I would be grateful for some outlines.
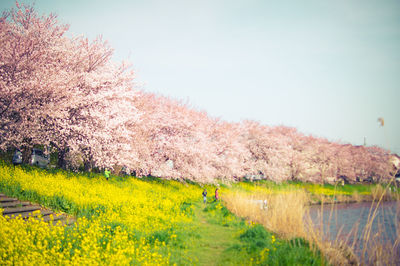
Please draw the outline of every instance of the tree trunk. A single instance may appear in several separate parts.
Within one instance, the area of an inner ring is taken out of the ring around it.
[[[92,171],[93,165],[91,161],[89,160],[85,160],[84,163],[84,170],[85,172],[89,172]]]
[[[94,166],[93,157],[91,151],[91,147],[87,148],[83,151],[83,155],[84,171],[88,172],[92,171],[92,170]]]
[[[22,148],[21,153],[22,151],[22,155],[23,163],[25,164],[29,164],[30,162],[31,153],[31,149],[27,147],[23,147],[25,148]]]
[[[66,162],[65,157],[67,152],[67,148],[58,148],[58,160],[57,164],[59,168],[64,169],[66,169]]]

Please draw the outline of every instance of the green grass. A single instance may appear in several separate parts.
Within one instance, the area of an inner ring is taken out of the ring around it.
[[[305,240],[300,239],[296,239],[288,241],[278,239],[271,233],[266,230],[263,226],[247,222],[233,215],[219,202],[208,202],[206,205],[201,202],[195,202],[193,214],[195,218],[191,234],[184,233],[178,238],[180,242],[179,248],[173,252],[171,263],[184,264],[180,255],[184,255],[183,257],[190,258],[189,262],[199,265],[248,265],[252,264],[269,265],[322,265],[326,264],[318,251],[313,251]]]
[[[194,238],[190,239],[191,244],[188,246],[187,253],[187,257],[195,258],[194,263],[201,265],[219,265],[224,263],[224,258],[220,255],[232,245],[239,243],[237,236],[240,228],[231,222],[231,226],[227,226],[227,223],[219,223],[216,221],[224,215],[219,213],[217,214],[204,211],[203,203],[199,202],[195,204],[194,212],[195,220],[194,228],[196,233]]]

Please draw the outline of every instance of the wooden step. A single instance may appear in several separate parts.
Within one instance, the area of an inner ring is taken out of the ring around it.
[[[65,217],[64,219],[56,220],[52,221],[52,225],[60,225],[60,223],[63,227],[64,225],[69,226],[75,223],[77,219],[69,217]]]
[[[24,201],[20,201],[16,198],[7,197],[4,193],[0,193],[0,209],[3,209],[3,216],[13,219],[20,217],[25,220],[29,219],[31,216],[35,219],[40,219],[46,222],[51,223],[54,225],[65,225],[69,226],[76,222],[76,218],[62,214],[57,215],[53,211],[44,209],[39,205],[33,205],[29,202]]]
[[[3,209],[3,215],[17,213],[31,212],[36,210],[40,210],[41,208],[41,206],[37,205],[27,205],[29,206],[17,207],[8,207]]]
[[[19,201],[18,200],[17,198],[1,197],[0,197],[0,203],[7,202]]]
[[[11,219],[15,219],[20,216],[21,216],[22,219],[27,220],[31,217],[35,219],[39,219],[43,221],[48,223],[52,223],[52,225],[64,225],[68,226],[71,225],[77,221],[74,217],[66,217],[68,216],[64,214],[58,215],[54,214],[52,211],[46,210],[41,210],[40,215],[36,213],[26,213],[14,215],[15,214],[5,215],[5,216],[10,218]]]
[[[8,217],[12,219],[19,217],[20,217],[25,220],[29,218],[30,217],[47,216],[45,215],[53,214],[53,212],[48,210],[42,210],[38,211],[30,212],[17,213],[7,214],[3,216]]]
[[[53,213],[42,217],[44,222],[54,221],[63,220],[67,218],[67,216],[63,214],[59,215],[57,215]]]
[[[6,202],[0,203],[0,208],[13,207],[19,207],[31,205],[31,203],[29,202],[11,201],[13,202]]]

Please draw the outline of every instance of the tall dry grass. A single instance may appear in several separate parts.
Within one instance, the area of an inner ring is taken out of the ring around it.
[[[341,237],[342,233],[340,229],[335,237],[328,238],[326,229],[330,224],[324,226],[322,216],[319,227],[314,225],[311,221],[309,213],[309,194],[302,190],[288,191],[283,191],[279,193],[258,193],[253,195],[243,192],[236,192],[223,195],[223,199],[228,209],[236,215],[263,225],[269,230],[274,232],[283,238],[288,239],[299,237],[306,239],[310,244],[312,248],[318,248],[331,265],[356,265],[360,264],[389,265],[399,265],[400,235],[400,228],[397,228],[397,236],[394,245],[385,243],[381,237],[385,228],[380,225],[378,232],[372,232],[372,225],[377,216],[377,211],[388,190],[377,188],[375,192],[375,197],[378,201],[371,208],[367,223],[363,228],[359,228],[359,224],[355,224],[352,230],[345,238]],[[321,213],[323,213],[323,208],[330,208],[328,221],[332,221],[333,214],[336,210],[336,204],[321,204]],[[259,202],[267,199],[268,205],[267,209],[263,209]],[[354,251],[359,246],[363,247],[361,255],[357,256]],[[357,236],[361,230],[361,239]]]
[[[358,191],[354,191],[352,195],[353,200],[356,202],[362,202],[363,200],[363,198]]]
[[[249,220],[262,224],[268,229],[276,233],[285,238],[291,238],[305,235],[304,215],[308,199],[306,192],[302,191],[284,192],[277,194],[262,194],[250,195],[243,193],[237,192],[230,194],[224,195],[223,199],[228,209],[236,215],[247,218]],[[255,201],[263,201],[267,199],[267,208],[262,208],[264,207]]]
[[[319,224],[315,224],[312,220],[309,210],[304,214],[307,234],[304,239],[306,239],[321,251],[330,264],[335,265],[359,265],[359,260],[354,251],[354,246],[348,245],[349,239],[354,238],[354,236],[357,232],[357,228],[355,228],[348,234],[346,238],[342,238],[342,228],[338,231],[336,236],[331,236],[329,230],[330,224],[334,219],[334,214],[336,211],[336,203],[324,204],[324,201],[320,206],[320,211]],[[325,224],[323,214],[325,209],[329,210],[328,224]]]
[[[385,221],[377,220],[378,211],[380,206],[384,200],[394,199],[398,198],[398,193],[393,194],[389,189],[390,185],[395,181],[394,176],[389,183],[385,187],[380,184],[374,187],[371,191],[373,199],[373,203],[369,212],[368,219],[366,224],[362,231],[362,236],[361,241],[363,245],[361,253],[361,262],[373,265],[400,265],[400,202],[397,201],[396,213],[389,213],[390,216],[393,217],[395,226],[395,236],[393,236],[394,244],[384,241],[385,236],[387,239],[386,231],[384,227]],[[373,223],[377,221],[378,230],[373,233]],[[359,244],[360,243],[356,243],[352,246]]]
[[[369,265],[400,265],[400,230],[399,223],[397,223],[396,228],[396,234],[394,237],[394,242],[390,242],[383,240],[388,237],[385,228],[383,227],[384,223],[383,221],[378,221],[378,229],[375,233],[370,233],[370,229],[368,227],[362,231],[362,237],[361,241],[364,245],[361,251],[360,260],[362,264]],[[399,208],[397,208],[397,215],[399,215]],[[361,243],[355,243],[359,245]]]
[[[387,190],[381,185],[379,184],[377,185],[371,189],[371,195],[374,201],[379,201],[380,198],[384,199],[389,196],[388,195]]]
[[[223,199],[228,209],[238,216],[243,217],[254,222],[262,224],[269,230],[279,235],[281,238],[288,239],[299,237],[306,239],[310,244],[310,248],[316,248],[321,251],[331,264],[336,265],[346,265],[354,263],[357,261],[352,251],[342,241],[336,241],[332,243],[326,240],[322,231],[310,225],[311,224],[307,219],[309,199],[309,195],[303,190],[295,190],[291,191],[283,191],[279,193],[271,193],[250,195],[246,193],[237,192],[229,194],[223,196]],[[259,204],[254,203],[261,200],[267,200],[268,204],[266,209],[261,208]]]

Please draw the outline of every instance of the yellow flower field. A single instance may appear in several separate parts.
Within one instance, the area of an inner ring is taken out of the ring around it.
[[[84,176],[62,173],[52,174],[39,170],[32,170],[28,172],[18,167],[14,168],[9,166],[0,165],[0,176],[1,190],[13,190],[20,197],[25,195],[28,200],[39,198],[41,203],[70,213],[78,216],[77,222],[72,226],[55,226],[35,220],[23,221],[22,219],[10,220],[0,215],[0,261],[7,265],[43,264],[44,261],[50,265],[57,264],[69,265],[108,264],[168,264],[170,255],[165,247],[167,242],[176,238],[175,230],[185,226],[190,226],[192,220],[190,207],[182,208],[185,202],[191,202],[200,198],[201,189],[193,185],[186,185],[173,181],[160,183],[156,182],[145,182],[131,177],[122,181],[106,181],[101,176],[90,178]]]

